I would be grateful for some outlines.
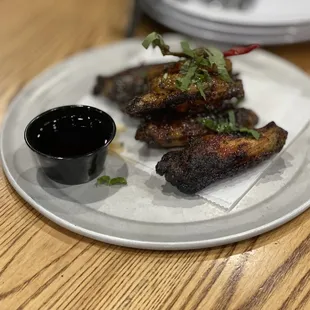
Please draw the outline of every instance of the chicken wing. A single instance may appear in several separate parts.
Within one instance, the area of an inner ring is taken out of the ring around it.
[[[204,92],[206,99],[203,98],[199,90],[195,85],[191,85],[187,91],[183,92],[176,87],[177,80],[182,76],[178,73],[166,73],[155,76],[149,83],[149,92],[143,95],[135,97],[127,106],[125,110],[128,114],[135,117],[139,117],[159,111],[163,109],[168,109],[180,112],[194,113],[198,113],[215,110],[222,110],[226,108],[225,101],[235,98],[240,99],[244,97],[244,91],[242,81],[235,76],[231,75],[232,79],[232,82],[225,81],[215,73],[210,73],[211,77],[211,80],[203,83]]]
[[[163,116],[152,118],[141,123],[137,130],[135,138],[148,144],[165,148],[186,146],[193,138],[209,134],[213,134],[215,132],[200,123],[200,118],[223,119],[227,120],[228,116],[227,111],[220,114],[199,114],[194,116],[179,114],[166,114]],[[236,124],[241,127],[253,128],[258,123],[258,116],[252,111],[244,108],[235,109]]]
[[[180,151],[171,151],[164,155],[156,167],[156,172],[160,175],[165,176],[166,180],[178,188],[182,193],[193,194],[203,189],[212,183],[227,177],[231,177],[251,167],[255,166],[281,151],[287,139],[287,132],[283,129],[278,127],[273,121],[264,127],[258,130],[261,136],[258,140],[250,137],[238,134],[227,134],[207,135],[197,139],[191,143],[188,147]]]
[[[105,76],[99,75],[97,76],[95,85],[92,91],[93,95],[97,96],[99,95],[103,95],[112,100],[122,105],[125,105],[136,96],[144,94],[148,91],[148,80],[152,79],[156,76],[160,74],[165,69],[169,67],[173,63],[167,63],[163,64],[157,64],[143,65],[125,70],[115,74],[111,76]]]

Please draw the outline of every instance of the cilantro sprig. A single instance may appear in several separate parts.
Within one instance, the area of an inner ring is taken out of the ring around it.
[[[146,50],[151,44],[154,48],[157,46],[159,47],[163,55],[171,54],[170,53],[170,47],[167,45],[165,43],[162,37],[162,36],[155,32],[154,32],[152,33],[151,33],[146,37],[142,43],[143,46]]]
[[[226,119],[220,119],[216,120],[208,118],[200,118],[199,121],[200,123],[210,129],[219,133],[229,133],[238,132],[247,134],[251,136],[257,140],[260,138],[260,133],[254,129],[250,129],[245,127],[239,127],[236,122],[235,114],[233,110],[229,110],[231,111],[228,111],[228,120]]]
[[[176,87],[182,91],[186,91],[193,85],[197,87],[202,97],[206,100],[205,91],[208,87],[208,82],[212,81],[209,71],[216,71],[223,80],[227,82],[233,82],[226,67],[226,61],[222,52],[214,47],[192,49],[187,41],[181,41],[182,52],[171,52],[169,45],[166,44],[160,34],[153,32],[145,38],[142,44],[146,49],[151,45],[154,47],[159,47],[163,55],[170,55],[180,57],[185,59],[180,71],[181,76],[176,81]]]
[[[206,53],[209,55],[208,60],[210,61],[211,65],[215,65],[217,68],[218,73],[224,81],[231,82],[232,80],[228,72],[226,66],[226,62],[223,53],[219,50],[215,48],[211,47],[207,48],[209,49],[205,49]]]

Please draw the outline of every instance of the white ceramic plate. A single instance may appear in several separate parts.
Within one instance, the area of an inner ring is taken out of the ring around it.
[[[148,1],[150,2],[142,2],[141,7],[146,13],[159,22],[176,31],[183,33],[192,37],[215,42],[222,42],[234,44],[249,44],[256,43],[264,45],[292,44],[310,40],[310,28],[309,24],[300,27],[292,26],[281,32],[283,33],[271,33],[267,29],[265,33],[260,33],[256,31],[250,34],[251,26],[243,27],[243,31],[235,29],[233,26],[224,26],[212,22],[208,23],[205,20],[203,23],[196,18],[189,15],[191,11],[181,14],[179,12],[168,7],[155,2]]]
[[[63,186],[49,180],[40,170],[23,140],[24,128],[33,117],[42,112],[55,106],[75,104],[91,91],[96,74],[109,74],[124,68],[132,57],[141,51],[141,40],[131,39],[108,46],[88,50],[68,59],[45,71],[28,84],[14,99],[11,104],[4,122],[1,138],[1,157],[4,170],[10,182],[19,194],[37,210],[51,220],[68,229],[83,235],[106,242],[130,247],[154,249],[190,249],[207,247],[230,243],[257,235],[272,229],[290,220],[308,208],[310,196],[309,191],[310,156],[307,151],[308,133],[307,131],[287,150],[268,173],[243,199],[233,210],[227,211],[213,205],[202,199],[190,198],[180,194],[152,171],[147,172],[133,161],[119,154],[112,153],[107,157],[106,174],[126,176],[129,185],[124,187],[96,187],[94,181],[87,184],[75,186]],[[256,51],[250,55],[234,62],[237,67],[241,65],[249,73],[260,78],[265,75],[287,87],[298,87],[306,97],[310,97],[310,84],[308,76],[286,61],[263,51]],[[95,100],[93,104],[104,110],[114,105],[104,100]],[[166,40],[172,47],[178,44],[181,38],[177,36],[167,36]],[[134,137],[128,137],[129,146]],[[129,128],[127,134],[133,129]],[[296,157],[296,153],[302,154]]]
[[[248,0],[253,2],[252,3],[247,10],[230,9],[218,7],[205,3],[204,0],[181,1],[177,0],[163,0],[164,3],[168,3],[176,9],[181,10],[186,13],[219,22],[230,24],[249,26],[255,25],[256,26],[294,26],[310,22],[310,2],[307,0]]]
[[[237,35],[257,35],[272,36],[276,35],[280,36],[291,35],[305,35],[303,36],[309,35],[310,26],[310,22],[305,24],[298,25],[298,24],[287,26],[263,26],[249,25],[249,24],[245,27],[242,25],[226,23],[222,23],[216,20],[210,20],[207,16],[195,15],[190,11],[185,11],[181,9],[172,2],[163,0],[154,2],[156,1],[148,0],[150,1],[146,1],[150,8],[163,11],[170,15],[176,20],[183,21],[187,24],[192,25],[198,28],[202,28],[206,30],[217,31],[223,33],[227,33]]]

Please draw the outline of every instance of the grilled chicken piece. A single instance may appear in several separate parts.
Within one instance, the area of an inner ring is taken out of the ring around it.
[[[223,80],[215,73],[211,73],[211,81],[203,83],[205,91],[206,101],[201,95],[199,91],[195,85],[191,85],[189,89],[185,92],[183,92],[176,87],[176,80],[181,77],[180,73],[165,73],[156,76],[149,82],[149,92],[143,95],[135,97],[127,106],[125,110],[128,114],[135,117],[139,117],[147,115],[163,109],[170,109],[178,112],[197,113],[208,111],[216,110],[218,111],[226,108],[225,101],[235,98],[240,99],[244,97],[244,91],[242,81],[233,76],[233,82],[227,82]]]
[[[151,79],[160,74],[173,63],[166,63],[164,64],[159,64],[143,65],[125,70],[115,74],[111,76],[106,76],[98,75],[96,79],[96,83],[92,92],[94,96],[103,95],[112,100],[122,105],[126,104],[136,96],[144,94],[148,91],[148,80]]]
[[[149,81],[157,76],[166,73],[178,73],[183,62],[171,62],[169,63],[142,65],[119,72],[111,76],[106,76],[98,75],[96,78],[96,82],[92,92],[94,96],[102,95],[124,106],[135,97],[143,94],[148,91]],[[231,61],[227,59],[226,63],[229,73],[232,69],[232,65]]]
[[[166,148],[186,146],[193,138],[209,134],[214,134],[214,131],[206,127],[199,122],[199,119],[203,117],[207,117],[215,120],[220,118],[225,120],[229,118],[227,111],[220,114],[202,114],[193,116],[180,114],[170,114],[144,121],[140,125],[137,130],[135,138],[148,144]],[[241,127],[253,128],[258,122],[258,116],[253,111],[243,108],[235,109],[236,124]]]
[[[212,183],[225,178],[233,176],[251,167],[255,166],[281,151],[287,139],[287,132],[283,129],[279,127],[273,122],[258,130],[262,136],[257,140],[251,137],[238,134],[227,134],[207,135],[197,139],[186,148],[180,151],[171,151],[164,155],[156,167],[156,172],[160,175],[165,176],[166,180],[178,188],[182,193],[193,194],[203,189]]]

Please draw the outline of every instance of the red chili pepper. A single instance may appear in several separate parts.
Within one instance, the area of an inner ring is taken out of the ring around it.
[[[250,52],[255,49],[260,47],[260,45],[258,44],[253,44],[248,46],[242,47],[236,47],[229,50],[223,53],[225,57],[234,56],[245,54]]]

